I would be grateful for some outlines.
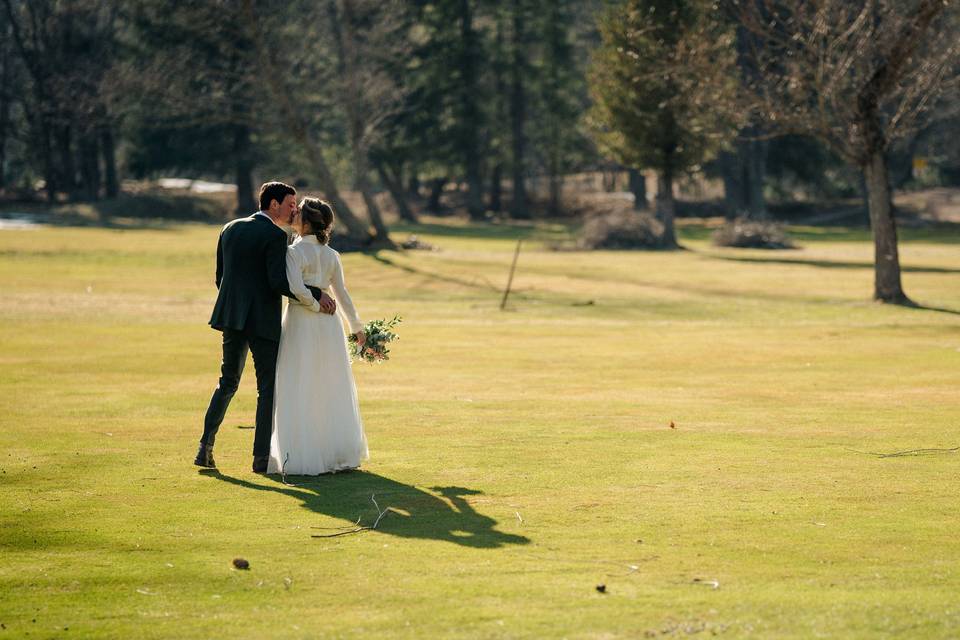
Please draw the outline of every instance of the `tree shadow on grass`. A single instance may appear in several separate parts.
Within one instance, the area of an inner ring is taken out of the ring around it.
[[[210,198],[180,194],[155,194],[141,193],[136,195],[124,194],[118,197],[92,202],[55,204],[36,202],[14,203],[0,203],[0,219],[19,221],[27,224],[131,230],[170,231],[185,223],[194,222],[222,225],[229,217],[229,208],[222,203]]]
[[[313,477],[303,476],[288,476],[289,485],[274,477],[264,477],[262,482],[253,482],[225,475],[214,469],[202,470],[200,474],[243,488],[285,495],[302,501],[302,506],[315,513],[343,520],[345,532],[360,518],[360,526],[372,526],[377,518],[377,510],[370,498],[374,495],[380,509],[392,511],[381,519],[375,532],[400,537],[438,540],[476,548],[497,548],[511,544],[522,545],[531,542],[525,537],[496,530],[497,521],[476,511],[465,497],[473,495],[482,495],[481,491],[459,487],[430,487],[433,493],[369,472],[361,471]],[[318,535],[338,532],[332,529],[328,531],[317,530]]]
[[[471,279],[461,278],[435,273],[405,265],[399,264],[379,251],[370,255],[373,259],[382,265],[400,270],[409,274],[422,277],[427,280],[437,281],[461,286],[468,288],[487,290],[494,292],[499,292],[496,286],[491,283],[485,278],[480,276],[476,276]]]
[[[476,222],[468,224],[446,224],[422,222],[417,224],[403,223],[392,225],[391,230],[400,233],[421,234],[439,237],[450,237],[476,239],[505,240],[530,239],[544,232],[533,224]]]
[[[929,311],[953,315],[960,315],[960,311],[952,309],[940,307],[929,306],[914,302],[910,304],[899,305],[904,308],[909,309],[913,309],[923,311]]]
[[[869,262],[855,262],[816,260],[793,258],[779,258],[731,256],[725,256],[711,255],[710,257],[725,261],[764,264],[775,264],[799,266],[808,266],[833,269],[859,269],[870,270],[874,269],[874,264]],[[943,267],[916,267],[902,266],[901,271],[908,273],[924,273],[947,274],[960,273],[960,269]]]

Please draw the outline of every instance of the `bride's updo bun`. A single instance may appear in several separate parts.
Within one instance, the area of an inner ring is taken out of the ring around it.
[[[335,218],[334,211],[331,205],[325,201],[314,197],[304,197],[299,204],[302,220],[310,224],[311,232],[321,244],[326,244],[329,242],[332,230],[332,226]]]

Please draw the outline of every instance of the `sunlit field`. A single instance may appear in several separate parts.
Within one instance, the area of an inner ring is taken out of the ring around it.
[[[560,224],[474,226],[440,220],[394,231],[399,240],[411,232],[438,249],[345,255],[347,284],[364,319],[404,317],[389,363],[354,365],[372,457],[360,472],[315,478],[260,476],[250,472],[255,396],[252,362],[217,440],[218,473],[192,466],[204,411],[219,374],[220,335],[206,325],[215,295],[214,256],[218,227],[200,224],[154,228],[47,228],[0,231],[0,638],[533,638],[744,637],[943,638],[960,636],[960,538],[957,534],[960,464],[960,231],[906,231],[902,248],[905,290],[925,309],[872,303],[872,248],[867,231],[794,227],[799,250],[771,252],[714,248],[703,226],[682,225],[680,252],[583,252],[550,250],[571,232]],[[524,240],[507,309],[499,308],[518,237]],[[247,559],[250,570],[233,569],[233,558]]]

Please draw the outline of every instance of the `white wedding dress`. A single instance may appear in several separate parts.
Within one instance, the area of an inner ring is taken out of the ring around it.
[[[306,285],[322,288],[336,300],[338,312],[348,324],[351,334],[361,330],[362,325],[344,283],[340,254],[309,234],[294,242],[287,250],[287,274],[291,291],[298,299],[289,303],[283,316],[276,375],[272,434],[268,472],[296,475],[314,475],[356,468],[369,456],[358,405],[357,394],[340,317],[317,312],[318,306]]]

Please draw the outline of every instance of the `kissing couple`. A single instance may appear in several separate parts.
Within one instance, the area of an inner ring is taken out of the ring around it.
[[[297,204],[295,188],[281,182],[266,182],[259,191],[259,212],[224,225],[218,240],[215,282],[219,292],[209,324],[222,333],[222,362],[219,383],[209,402],[195,465],[215,469],[213,450],[216,436],[240,381],[248,351],[252,353],[257,383],[257,404],[252,466],[253,472],[312,475],[355,469],[369,456],[358,405],[357,394],[338,311],[361,347],[366,339],[362,324],[346,288],[339,253],[328,246],[335,215],[332,205],[318,198],[306,197]],[[300,235],[288,247],[287,225]],[[281,309],[283,295],[290,299],[285,312]]]

